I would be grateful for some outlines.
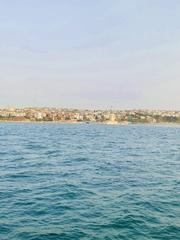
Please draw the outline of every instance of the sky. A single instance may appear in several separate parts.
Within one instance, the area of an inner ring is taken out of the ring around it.
[[[27,106],[38,107],[60,107],[102,109],[110,108],[119,109],[148,108],[153,109],[175,109],[180,110],[180,0],[174,0],[65,0],[0,0],[0,107],[23,107]]]

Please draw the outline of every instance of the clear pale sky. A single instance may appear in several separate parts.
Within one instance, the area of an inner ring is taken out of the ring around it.
[[[0,0],[0,89],[1,93],[0,102],[0,107],[17,106],[17,107],[34,106],[73,107],[88,108],[136,108],[143,108],[180,109],[180,0],[175,0]]]

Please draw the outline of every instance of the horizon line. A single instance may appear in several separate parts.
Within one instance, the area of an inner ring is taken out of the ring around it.
[[[133,111],[131,110],[138,111],[180,111],[180,109],[176,109],[162,108],[142,108],[144,107],[136,108],[112,108],[114,107],[106,108],[97,108],[81,107],[66,107],[48,106],[26,106],[22,107],[16,106],[3,106],[5,107],[0,106],[0,110],[8,110],[17,109],[21,110],[26,109],[46,109],[44,108],[51,109],[59,109],[80,110],[85,110],[94,111],[92,110],[101,111],[108,111],[106,110],[113,111]]]

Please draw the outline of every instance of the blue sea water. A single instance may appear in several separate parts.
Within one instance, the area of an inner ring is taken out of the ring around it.
[[[134,239],[138,240],[155,239],[169,240],[180,239],[180,126],[160,126],[140,125],[118,126],[91,124],[79,124],[75,125],[47,123],[40,124],[26,123],[0,123],[0,240],[42,240],[75,239],[102,240],[118,239],[129,240]]]

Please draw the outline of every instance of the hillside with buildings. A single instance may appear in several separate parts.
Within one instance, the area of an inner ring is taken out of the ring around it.
[[[23,109],[15,108],[10,108],[6,109],[0,109],[0,121],[11,121],[40,122],[42,121],[76,123],[80,122],[91,123],[122,124],[148,123],[180,123],[180,111],[155,110],[90,110],[68,109],[46,108],[21,108]]]

